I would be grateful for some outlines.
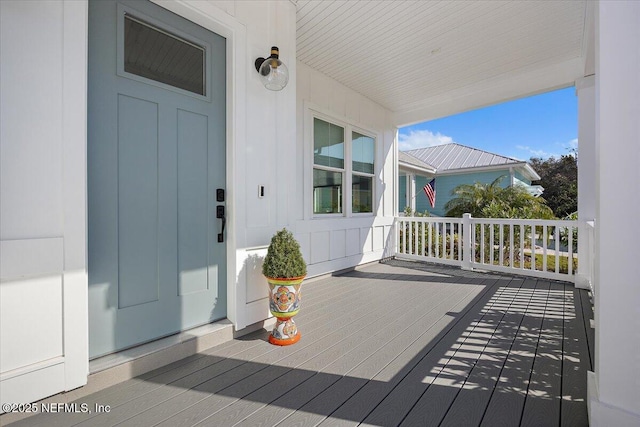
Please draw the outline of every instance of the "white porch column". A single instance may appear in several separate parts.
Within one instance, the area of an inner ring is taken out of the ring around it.
[[[416,175],[412,173],[408,175],[407,182],[408,187],[407,190],[407,195],[409,199],[408,206],[410,206],[413,213],[415,214],[416,208]]]
[[[578,98],[578,138],[579,142],[578,149],[578,208],[579,232],[578,251],[580,260],[576,280],[576,286],[581,288],[588,289],[590,280],[591,262],[590,256],[591,252],[588,246],[590,240],[586,238],[588,233],[586,222],[595,219],[596,213],[596,202],[593,192],[596,187],[596,153],[595,130],[595,76],[589,76],[576,81],[576,94]]]
[[[640,2],[599,1],[595,10],[596,36],[596,258],[595,272],[598,289],[595,296],[596,346],[595,374],[589,377],[589,413],[591,426],[640,426],[640,264],[639,260],[640,228],[633,221],[640,216],[640,198],[636,197],[640,176]]]

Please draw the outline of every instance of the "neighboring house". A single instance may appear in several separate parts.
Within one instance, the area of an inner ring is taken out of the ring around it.
[[[521,185],[536,197],[541,195],[544,189],[539,185],[531,185],[532,181],[540,180],[540,176],[536,172],[528,163],[518,160],[455,143],[450,143],[431,147],[400,152],[398,160],[400,174],[399,179],[399,210],[400,214],[408,206],[414,211],[422,212],[426,211],[435,216],[444,216],[446,212],[445,206],[447,202],[453,198],[452,192],[458,185],[479,183],[488,184],[503,176],[501,186]],[[431,207],[425,194],[421,189],[435,177],[436,193],[435,207]]]
[[[194,326],[213,321],[228,331],[260,327],[269,314],[266,285],[259,268],[271,236],[279,229],[289,227],[300,243],[312,277],[393,256],[398,198],[397,128],[563,87],[576,86],[579,129],[579,226],[595,225],[595,372],[589,376],[589,408],[592,425],[640,425],[640,388],[638,316],[639,301],[637,250],[640,231],[630,220],[640,212],[640,198],[629,197],[629,189],[638,183],[640,63],[640,2],[585,1],[559,2],[369,2],[156,0],[152,1],[4,1],[0,1],[0,398],[3,403],[28,402],[85,385],[102,354],[117,353],[110,360],[135,353],[123,349],[183,330],[188,338]],[[278,92],[268,91],[254,65],[255,58],[267,56],[275,44],[289,70],[288,86]]]

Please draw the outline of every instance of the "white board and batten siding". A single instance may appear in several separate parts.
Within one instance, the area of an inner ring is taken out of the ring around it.
[[[30,402],[61,391],[76,388],[86,383],[88,368],[87,345],[86,184],[86,3],[58,1],[46,2],[0,2],[1,78],[0,211],[0,396],[2,403]]]
[[[235,322],[240,328],[269,317],[266,280],[261,276],[261,267],[271,235],[278,229],[285,227],[292,231],[299,242],[308,267],[308,277],[325,274],[381,259],[391,247],[394,215],[394,195],[393,191],[395,127],[390,125],[389,112],[372,101],[298,61],[295,65],[287,62],[290,72],[289,86],[282,91],[297,95],[297,100],[288,105],[281,101],[276,104],[281,109],[295,108],[295,122],[273,112],[262,111],[263,105],[248,106],[249,110],[260,116],[256,129],[247,129],[247,133],[267,128],[270,121],[277,120],[276,139],[270,146],[263,135],[247,139],[247,159],[245,167],[246,208],[246,249],[237,248],[237,262],[239,298],[247,303]],[[310,124],[315,113],[331,121],[349,125],[375,136],[376,142],[374,190],[374,213],[325,218],[312,216],[313,170],[313,143]],[[259,185],[265,185],[265,196],[261,199],[257,195]],[[274,95],[265,91],[260,97],[270,97]]]
[[[394,144],[396,129],[390,123],[390,113],[381,106],[325,75],[298,61],[297,72],[297,133],[298,147],[296,163],[297,186],[294,211],[296,227],[295,231],[305,257],[309,264],[309,275],[318,275],[378,260],[385,256],[385,250],[391,242],[394,211]],[[372,214],[355,214],[327,218],[313,215],[312,203],[313,197],[313,134],[312,125],[314,116],[342,125],[346,125],[375,137],[374,205]]]

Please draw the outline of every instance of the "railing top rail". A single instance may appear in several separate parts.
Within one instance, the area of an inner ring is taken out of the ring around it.
[[[555,220],[533,219],[513,219],[491,218],[479,218],[471,217],[471,223],[481,224],[510,225],[544,226],[545,225],[553,227],[578,227],[578,220]],[[444,217],[412,217],[403,216],[396,219],[406,221],[436,223],[440,223],[444,222],[449,223],[462,223],[464,218]]]
[[[462,218],[448,217],[421,217],[404,216],[400,217],[395,217],[399,220],[406,221],[422,222],[437,223],[462,223]]]
[[[555,220],[533,219],[507,219],[485,218],[472,218],[471,221],[473,223],[486,224],[494,224],[501,225],[499,224],[510,225],[510,224],[517,225],[532,225],[541,226],[545,225],[549,226],[568,227],[577,227],[579,221],[573,220]]]

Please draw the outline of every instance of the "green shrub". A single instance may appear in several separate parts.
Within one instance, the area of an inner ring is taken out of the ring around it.
[[[306,264],[302,256],[299,245],[291,232],[283,228],[273,236],[263,263],[262,272],[266,277],[275,278],[290,278],[303,276],[307,274]]]

